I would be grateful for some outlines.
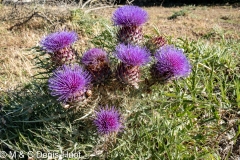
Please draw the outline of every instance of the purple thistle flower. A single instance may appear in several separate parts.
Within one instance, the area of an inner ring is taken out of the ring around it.
[[[88,72],[83,71],[81,67],[77,65],[70,66],[64,65],[54,70],[53,75],[48,81],[49,90],[51,91],[51,95],[54,96],[58,97],[58,101],[61,101],[65,103],[68,102],[73,102],[78,100],[84,97],[87,90],[91,81],[90,74],[89,76]]]
[[[176,78],[185,77],[189,75],[191,71],[191,66],[188,60],[184,54],[182,50],[174,48],[174,46],[166,45],[157,50],[155,57],[157,61],[156,66],[157,71],[159,76],[164,76],[162,77],[163,79]]]
[[[99,83],[103,82],[109,78],[111,74],[111,70],[109,66],[109,60],[107,56],[107,54],[104,50],[97,48],[93,48],[84,53],[83,57],[82,58],[82,62],[85,66],[86,68],[91,74],[94,82]]]
[[[148,17],[148,15],[146,11],[141,8],[137,6],[130,6],[126,5],[119,8],[114,12],[113,16],[112,20],[113,18],[114,25],[127,26],[139,26],[143,24],[147,21]]]
[[[73,32],[61,31],[62,32],[58,32],[52,33],[43,38],[40,43],[43,49],[47,51],[48,52],[56,52],[62,49],[71,45],[76,41],[77,41],[77,33]]]
[[[100,62],[109,62],[108,58],[107,57],[107,53],[101,49],[97,48],[92,48],[94,49],[91,49],[84,53],[83,57],[82,58],[82,63],[87,66],[92,65],[96,66],[99,65]]]
[[[96,111],[96,117],[94,121],[95,126],[96,125],[98,132],[98,133],[103,134],[107,134],[107,135],[113,132],[117,132],[121,130],[120,129],[124,128],[123,127],[121,123],[121,117],[118,111],[113,107],[110,108],[106,107],[105,108],[101,108],[97,113]]]
[[[117,58],[119,59],[125,64],[133,66],[141,66],[149,62],[150,60],[150,53],[146,48],[142,48],[139,46],[135,46],[128,44],[129,45],[120,44],[116,47],[116,51],[115,53]]]

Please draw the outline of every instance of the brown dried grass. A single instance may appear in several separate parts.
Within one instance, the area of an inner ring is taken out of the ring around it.
[[[240,24],[237,22],[240,22],[240,15],[239,8],[232,8],[227,6],[223,7],[197,7],[192,6],[188,7],[179,7],[173,8],[153,7],[147,9],[150,16],[150,21],[147,26],[156,25],[159,29],[161,33],[168,36],[185,38],[197,39],[214,31],[223,31],[225,38],[229,38],[240,39]],[[175,12],[182,10],[186,10],[186,16],[180,16],[173,20],[166,19],[171,16]],[[230,20],[228,21],[221,19],[224,16],[230,17]]]

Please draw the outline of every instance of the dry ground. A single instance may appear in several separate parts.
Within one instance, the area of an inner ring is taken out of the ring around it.
[[[192,39],[196,40],[200,38],[206,39],[206,41],[213,41],[223,36],[226,38],[239,40],[240,36],[240,8],[234,8],[230,6],[215,6],[210,7],[202,6],[198,7],[192,6],[186,6],[184,7],[167,8],[161,7],[155,7],[145,8],[149,14],[149,20],[145,27],[148,34],[153,34],[154,26],[159,29],[160,34],[175,38],[179,37]],[[30,48],[37,45],[42,36],[49,32],[56,30],[59,28],[65,28],[62,26],[71,26],[71,18],[68,17],[70,11],[68,7],[59,9],[54,8],[48,8],[49,12],[53,12],[56,17],[59,16],[66,15],[67,18],[56,27],[50,29],[46,29],[46,25],[53,25],[43,18],[34,18],[27,22],[24,26],[19,29],[9,30],[10,27],[17,23],[18,19],[16,19],[16,14],[14,20],[14,14],[11,7],[7,6],[0,6],[1,19],[0,24],[0,39],[1,37],[0,46],[0,91],[3,90],[14,89],[17,85],[27,83],[32,75],[34,75],[33,62],[32,64],[33,53],[29,52]],[[115,8],[107,8],[91,12],[96,15],[95,18],[98,18],[99,15],[110,19]],[[178,16],[174,19],[169,20],[168,18],[179,12],[185,14],[182,16]],[[83,38],[78,44],[80,45],[84,44]],[[22,10],[22,14],[28,14],[26,10]],[[79,37],[84,37],[80,34],[79,32]]]

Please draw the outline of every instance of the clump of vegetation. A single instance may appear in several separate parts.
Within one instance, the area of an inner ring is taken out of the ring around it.
[[[180,16],[186,16],[187,14],[187,10],[179,10],[181,11],[174,12],[173,15],[172,15],[169,17],[168,18],[169,20],[173,20]]]

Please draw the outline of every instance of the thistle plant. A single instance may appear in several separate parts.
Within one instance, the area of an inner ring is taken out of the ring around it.
[[[110,40],[110,44],[107,52],[102,48],[93,48],[85,51],[80,58],[80,60],[76,61],[76,52],[72,46],[77,40],[77,34],[73,32],[62,31],[49,34],[41,40],[40,44],[43,51],[51,56],[51,69],[55,69],[53,72],[46,67],[40,69],[46,69],[45,77],[39,80],[42,84],[40,86],[41,94],[50,93],[51,97],[47,94],[43,97],[41,103],[38,103],[30,108],[18,109],[14,109],[22,113],[15,114],[20,116],[17,122],[23,124],[23,129],[25,130],[26,117],[40,123],[39,121],[43,119],[43,116],[47,115],[46,121],[42,121],[42,127],[49,126],[45,130],[33,128],[33,134],[36,130],[36,137],[41,138],[36,144],[42,143],[42,139],[46,139],[44,136],[51,136],[48,141],[51,146],[52,139],[60,138],[56,142],[54,147],[59,146],[69,151],[76,150],[75,147],[80,148],[85,153],[93,152],[95,148],[94,144],[98,144],[96,135],[104,136],[106,144],[112,140],[110,135],[117,135],[124,127],[123,122],[124,116],[130,117],[135,114],[133,108],[138,112],[138,108],[143,108],[154,102],[160,103],[157,96],[147,95],[141,92],[146,92],[145,88],[149,89],[149,84],[140,84],[141,80],[141,72],[147,78],[150,69],[152,84],[157,82],[164,83],[170,80],[188,76],[191,71],[191,65],[182,50],[166,44],[166,40],[160,36],[150,39],[147,46],[140,45],[143,39],[142,25],[148,20],[147,12],[136,6],[124,6],[117,9],[114,13],[112,18],[114,25],[119,27],[117,38],[120,43],[117,45]],[[82,108],[80,113],[80,109],[68,110],[62,110],[61,106],[68,106]],[[151,62],[153,58],[154,59],[153,66],[144,68],[144,72],[141,70],[143,66]],[[121,82],[121,86],[132,86],[125,90],[120,90],[117,82]],[[106,104],[105,107],[101,107],[97,110],[93,110],[100,104]],[[38,109],[39,114],[35,114],[34,106],[40,106]],[[121,107],[121,111],[126,112],[121,114],[115,106]],[[154,57],[152,58],[150,51],[155,53]],[[59,145],[59,141],[62,141],[63,147]],[[104,85],[94,85],[94,84],[104,83]],[[55,150],[52,145],[49,150]],[[48,122],[52,120],[57,120],[53,123]],[[98,134],[91,130],[93,127]],[[39,115],[36,119],[32,115]],[[113,69],[116,74],[111,74]],[[47,103],[43,105],[38,105],[42,103]],[[47,114],[51,112],[51,117]],[[111,103],[112,107],[107,106]],[[152,114],[156,113],[151,110]],[[39,134],[44,135],[42,138]],[[144,100],[139,99],[145,97]],[[29,105],[21,105],[25,107]],[[17,137],[20,133],[16,133]],[[89,159],[89,155],[85,155]],[[49,59],[44,59],[48,62]],[[49,90],[45,91],[46,87]],[[26,112],[29,115],[25,116]],[[107,38],[107,36],[100,40]],[[90,149],[86,147],[93,147]],[[165,102],[169,103],[170,100]],[[17,126],[16,124],[11,126]]]
[[[144,65],[150,61],[150,54],[148,50],[139,46],[129,45],[131,44],[126,45],[122,44],[119,44],[116,48],[115,54],[116,56],[121,62],[118,66],[117,69],[117,75],[120,81],[125,82],[123,83],[129,84],[135,87],[136,88],[138,88],[138,83],[140,80],[140,67]]]
[[[156,63],[152,66],[151,71],[152,76],[154,80],[162,83],[166,82],[170,80],[179,79],[177,78],[185,77],[189,75],[191,71],[191,66],[188,60],[184,54],[182,50],[178,49],[173,46],[169,45],[166,45],[157,50],[155,54]]]
[[[64,103],[72,103],[81,102],[88,98],[88,93],[90,89],[90,86],[91,78],[88,72],[84,71],[83,70],[80,66],[76,65],[70,66],[64,65],[59,67],[54,71],[53,75],[48,81],[49,90],[50,90],[52,96],[54,96],[58,98],[57,100]]]
[[[115,26],[119,26],[118,37],[119,44],[120,43],[129,44],[127,43],[134,44],[139,44],[142,42],[143,36],[142,27],[144,23],[148,20],[148,15],[146,11],[141,8],[137,6],[130,6],[126,5],[119,8],[114,12],[113,17],[113,22]]]
[[[60,66],[64,64],[70,64],[75,61],[76,57],[76,51],[72,48],[72,44],[76,41],[77,41],[77,34],[74,32],[61,31],[59,32],[52,33],[48,35],[41,40],[40,44],[43,50],[49,54],[50,54],[52,61],[54,65]]]
[[[103,82],[109,78],[111,74],[111,71],[108,56],[107,58],[107,53],[103,50],[99,48],[94,48],[85,52],[83,56],[82,57],[82,62],[86,68],[91,74],[94,82],[98,83]]]
[[[108,135],[112,133],[116,133],[120,131],[123,127],[122,120],[122,118],[119,112],[119,111],[116,110],[115,107],[109,107],[111,108],[105,107],[103,107],[98,110],[100,111],[96,111],[95,120],[94,118],[94,123],[97,128],[98,133],[102,135]]]
[[[157,36],[150,38],[146,43],[146,47],[152,52],[150,53],[155,53],[156,51],[157,50],[161,47],[167,44],[167,43],[166,39],[162,36]]]

